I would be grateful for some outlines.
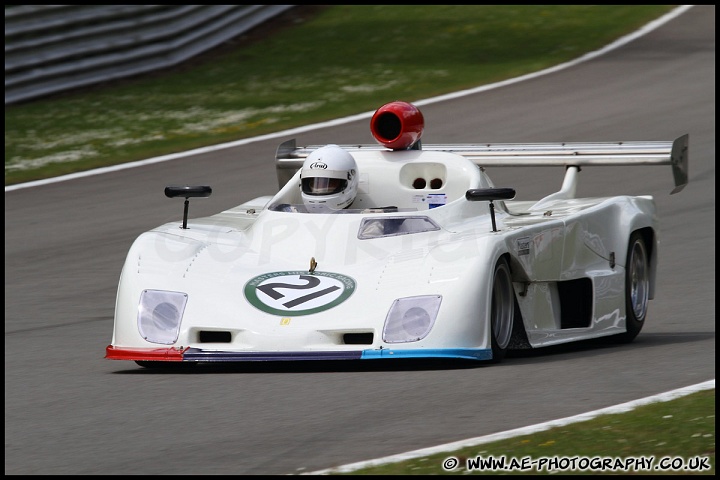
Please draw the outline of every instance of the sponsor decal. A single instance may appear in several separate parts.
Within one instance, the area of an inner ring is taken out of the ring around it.
[[[327,169],[327,164],[323,163],[325,162],[315,161],[317,162],[313,162],[310,166],[310,169]]]
[[[435,193],[431,194],[417,194],[413,196],[412,201],[414,203],[427,203],[429,209],[430,209],[445,205],[447,202],[447,194],[443,193]]]
[[[447,195],[443,193],[439,194],[428,194],[427,198],[428,204],[430,209],[445,205],[447,202]]]
[[[517,253],[520,257],[520,255],[529,255],[530,251],[530,237],[523,237],[516,240],[517,244]]]
[[[267,273],[257,276],[248,281],[244,288],[244,294],[247,300],[255,307],[264,312],[285,317],[294,317],[318,313],[334,307],[342,303],[352,295],[356,287],[355,280],[347,276],[330,272],[283,271]]]

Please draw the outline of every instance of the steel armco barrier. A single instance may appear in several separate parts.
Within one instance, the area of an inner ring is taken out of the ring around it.
[[[286,11],[295,5],[26,5],[5,8],[5,105],[33,99],[46,95],[173,66],[233,38]]]

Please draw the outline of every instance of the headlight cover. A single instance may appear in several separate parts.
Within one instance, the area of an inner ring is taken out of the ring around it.
[[[396,299],[393,303],[386,318],[383,330],[383,340],[387,343],[402,343],[418,341],[428,335],[433,326],[439,310],[442,298],[439,294],[424,296],[408,297]]]
[[[168,345],[177,342],[181,322],[188,297],[187,293],[156,290],[144,290],[141,295],[138,310],[138,329],[143,338],[149,342]]]

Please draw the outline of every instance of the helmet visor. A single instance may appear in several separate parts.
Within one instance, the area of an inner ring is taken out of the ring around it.
[[[329,195],[342,192],[347,186],[347,180],[336,178],[314,177],[302,178],[302,192],[308,195]]]

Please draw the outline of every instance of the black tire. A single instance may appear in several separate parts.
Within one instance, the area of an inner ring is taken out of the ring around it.
[[[625,285],[626,327],[626,333],[617,335],[615,339],[622,343],[632,342],[640,332],[644,324],[648,309],[650,282],[650,271],[648,250],[642,235],[638,232],[633,232],[630,237],[626,262]]]
[[[510,269],[505,259],[501,259],[497,262],[494,271],[491,298],[490,313],[490,317],[492,352],[492,363],[499,363],[504,359],[511,341],[513,333],[513,327],[515,304],[515,300]]]

